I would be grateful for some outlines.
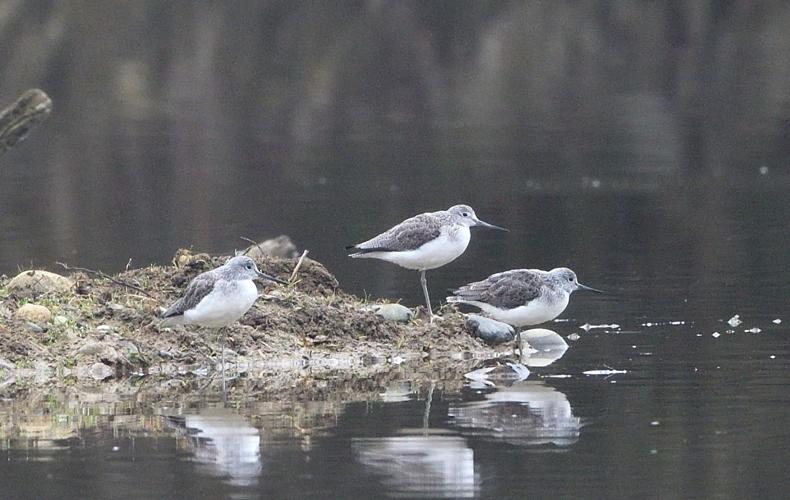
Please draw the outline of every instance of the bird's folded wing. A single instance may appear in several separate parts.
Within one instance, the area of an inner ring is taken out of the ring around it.
[[[539,277],[526,270],[513,270],[495,274],[482,281],[466,285],[452,292],[462,300],[483,302],[502,309],[509,309],[525,305],[536,298],[540,296],[542,283]]]
[[[216,280],[216,276],[209,272],[207,272],[196,277],[190,282],[183,297],[174,303],[161,317],[165,318],[182,315],[187,311],[197,306],[207,295],[213,291]]]
[[[429,214],[420,214],[404,221],[378,236],[357,246],[356,249],[362,251],[408,251],[417,249],[426,243],[440,236],[441,232],[441,222]]]

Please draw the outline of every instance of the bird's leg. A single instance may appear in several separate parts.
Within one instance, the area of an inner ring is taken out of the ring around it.
[[[521,327],[517,327],[516,330],[517,339],[519,355],[519,362],[523,364],[523,346],[521,334]]]
[[[222,387],[223,393],[226,389],[225,382],[225,346],[227,342],[227,328],[224,327],[219,330],[223,333],[221,347],[221,369],[222,383]]]
[[[426,271],[421,269],[420,274],[420,278],[425,300],[427,309],[430,316],[431,323],[433,322],[434,316],[432,309],[428,290],[427,286]]]

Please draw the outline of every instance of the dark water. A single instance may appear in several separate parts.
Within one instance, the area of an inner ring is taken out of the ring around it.
[[[574,295],[563,321],[549,325],[562,336],[581,333],[562,359],[511,386],[473,388],[460,375],[432,381],[403,372],[371,394],[317,401],[248,400],[225,403],[195,394],[178,401],[148,400],[143,389],[126,396],[63,394],[0,403],[3,496],[124,498],[165,497],[464,496],[779,498],[787,491],[790,335],[790,6],[777,2],[664,2],[611,4],[607,2],[304,2],[7,2],[0,3],[0,96],[5,103],[34,85],[50,93],[56,112],[29,139],[0,158],[0,273],[62,261],[113,272],[131,264],[167,263],[179,246],[224,253],[246,245],[238,237],[264,238],[286,233],[334,272],[346,290],[418,304],[420,297],[417,274],[375,261],[350,261],[341,247],[366,238],[415,213],[469,202],[483,219],[508,227],[511,233],[476,232],[465,256],[428,276],[435,297],[445,288],[513,267],[573,267],[584,283],[615,292],[610,296]],[[581,373],[607,367],[628,372],[605,378]],[[619,328],[580,330],[578,326],[615,323]],[[723,323],[737,313],[744,322],[735,328]]]

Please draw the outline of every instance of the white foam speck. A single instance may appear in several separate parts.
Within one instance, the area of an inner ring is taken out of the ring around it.
[[[739,326],[742,322],[740,319],[738,314],[736,314],[731,318],[726,322],[730,325],[730,326],[735,327]]]
[[[617,324],[607,324],[593,325],[586,323],[578,328],[588,331],[594,329],[619,329],[621,325]]]
[[[775,324],[781,324],[782,320],[778,318],[771,321]]]
[[[597,370],[588,370],[583,372],[584,375],[593,376],[605,375],[622,374],[627,373],[627,370],[603,369]]]
[[[712,337],[716,338],[720,337],[721,334],[718,332],[713,332],[712,335]]]
[[[749,329],[743,330],[747,333],[759,333],[762,331],[761,329],[757,327],[754,327]]]

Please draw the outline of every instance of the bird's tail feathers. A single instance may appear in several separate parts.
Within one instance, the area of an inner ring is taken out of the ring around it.
[[[160,323],[160,326],[164,327],[168,327],[178,325],[182,325],[185,323],[185,319],[183,315],[176,315],[164,317]]]

